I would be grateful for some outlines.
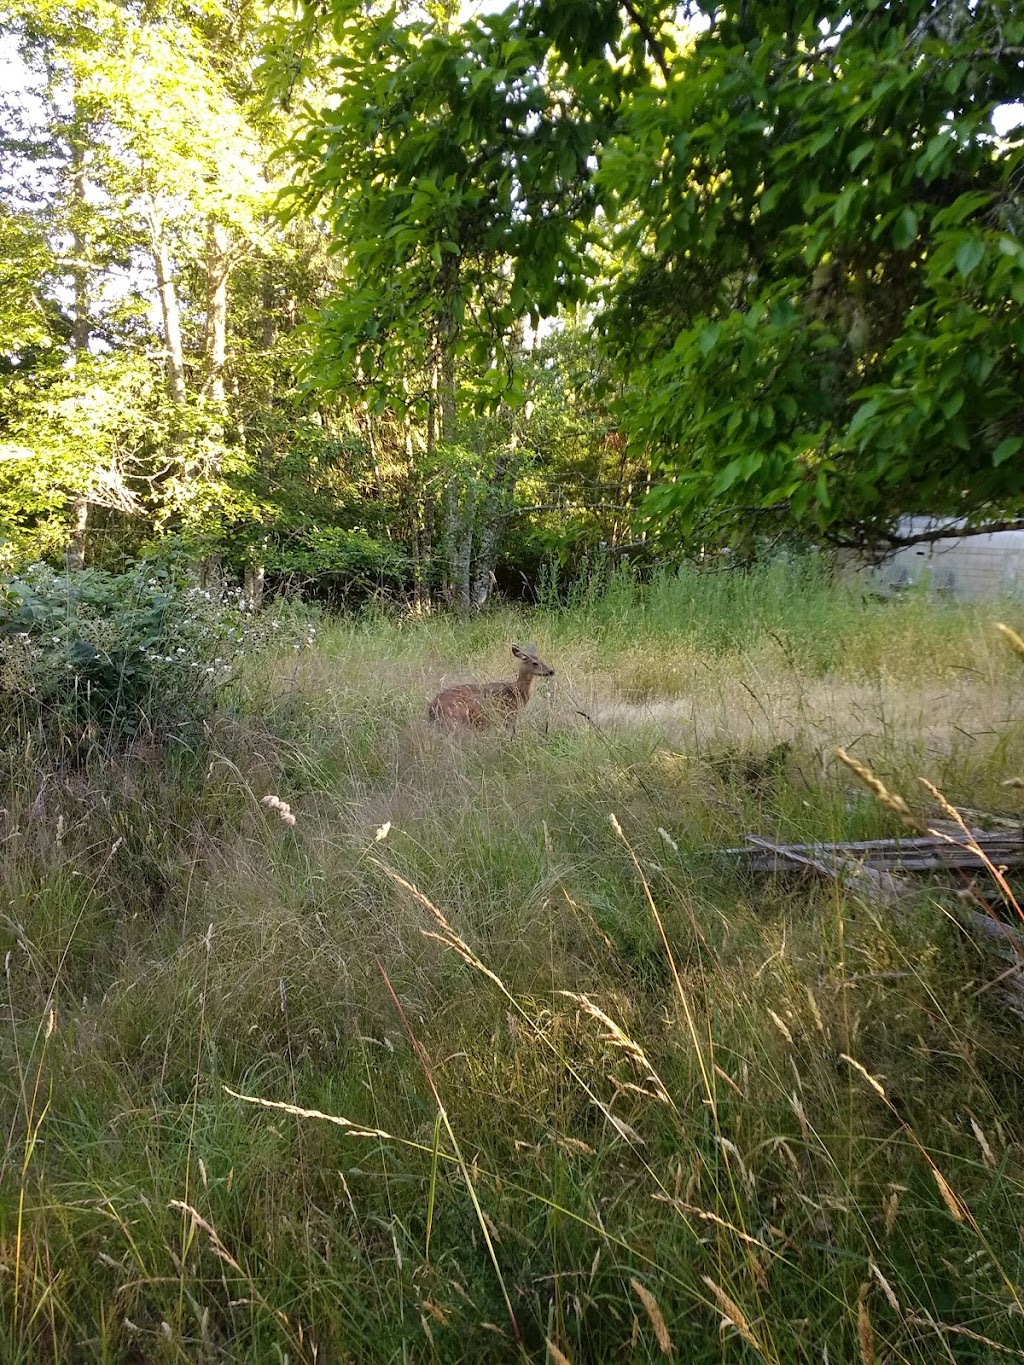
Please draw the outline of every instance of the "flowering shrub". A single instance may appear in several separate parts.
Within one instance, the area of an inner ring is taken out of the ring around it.
[[[239,590],[201,591],[166,569],[145,564],[120,575],[91,569],[67,575],[40,563],[0,583],[0,738],[9,739],[29,724],[54,730],[64,740],[121,740],[178,733],[209,715],[244,657],[277,642],[301,649],[313,642],[315,626],[280,612],[257,610]]]

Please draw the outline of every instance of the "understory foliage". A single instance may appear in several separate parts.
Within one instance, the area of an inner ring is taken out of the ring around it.
[[[334,623],[307,649],[247,659],[213,719],[204,751],[177,744],[127,758],[96,747],[72,773],[29,763],[4,772],[0,816],[5,855],[0,1103],[6,1118],[0,1172],[0,1352],[6,1362],[357,1361],[686,1360],[989,1362],[1024,1352],[1020,1207],[1024,1184],[1020,999],[1011,992],[1018,962],[963,929],[969,903],[941,878],[890,908],[815,878],[746,880],[726,852],[753,832],[772,842],[891,837],[901,826],[830,754],[845,745],[929,822],[937,815],[914,777],[927,772],[954,802],[1013,815],[1024,758],[1019,667],[983,611],[915,598],[868,604],[801,560],[746,575],[660,574],[643,590],[624,576],[565,610],[419,619],[382,615]],[[504,673],[510,640],[530,636],[559,672],[538,688],[517,735],[437,736],[422,721],[427,698],[452,680]],[[1014,912],[980,876],[977,890],[1004,918]]]
[[[7,579],[0,591],[0,746],[10,756],[28,746],[55,759],[74,758],[93,745],[112,749],[130,739],[195,742],[203,722],[211,719],[219,697],[243,661],[275,639],[292,638],[296,648],[310,644],[316,631],[311,621],[299,630],[281,609],[260,614],[240,590],[201,590],[165,565],[143,563],[128,572],[113,575],[100,569],[62,575],[41,563]]]

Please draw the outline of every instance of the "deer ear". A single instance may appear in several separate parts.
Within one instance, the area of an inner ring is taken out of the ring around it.
[[[520,646],[513,644],[511,648],[512,655],[517,658],[522,659],[526,657],[523,650]]]
[[[537,648],[535,643],[529,643],[522,647],[524,654],[533,658],[537,658]]]

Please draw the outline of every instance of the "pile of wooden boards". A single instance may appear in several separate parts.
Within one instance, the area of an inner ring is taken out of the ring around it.
[[[842,883],[871,901],[892,906],[916,889],[910,875],[949,871],[961,873],[962,897],[957,915],[966,926],[1000,943],[999,951],[1013,964],[999,979],[1014,992],[1016,1009],[1024,998],[1024,923],[1015,907],[1004,904],[1005,921],[993,910],[991,902],[1003,901],[990,867],[1003,871],[1024,867],[1024,828],[1013,827],[1008,819],[1000,831],[965,830],[953,822],[933,822],[928,835],[836,843],[819,842],[781,846],[749,834],[743,847],[720,850],[744,872],[763,875],[813,873]]]
[[[836,843],[777,845],[752,835],[747,837],[747,846],[722,851],[735,859],[744,870],[753,873],[780,873],[808,867],[832,877],[854,870],[894,876],[905,874],[954,869],[983,873],[986,866],[970,843],[975,844],[996,867],[1012,868],[1024,866],[1024,829],[989,832],[970,830],[970,840],[955,825],[943,825],[930,835]]]

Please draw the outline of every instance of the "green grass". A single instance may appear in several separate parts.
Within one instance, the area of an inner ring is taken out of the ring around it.
[[[774,840],[895,834],[893,819],[831,757],[846,745],[927,814],[919,773],[967,806],[1014,810],[1004,779],[1024,772],[1020,665],[991,627],[1014,608],[865,602],[803,561],[748,574],[663,575],[641,590],[621,579],[560,609],[419,620],[383,614],[329,625],[314,649],[250,667],[201,753],[99,754],[73,772],[16,764],[0,804],[5,868],[0,947],[5,956],[0,1187],[0,1359],[7,1361],[659,1361],[665,1341],[679,1361],[991,1361],[1022,1353],[1022,1024],[995,980],[1007,965],[958,926],[955,895],[934,885],[893,913],[828,884],[742,881],[718,852],[752,831]],[[446,682],[510,674],[509,642],[532,638],[559,676],[536,694],[519,735],[438,736],[423,722],[428,697]],[[260,802],[271,792],[291,805],[294,828]]]

